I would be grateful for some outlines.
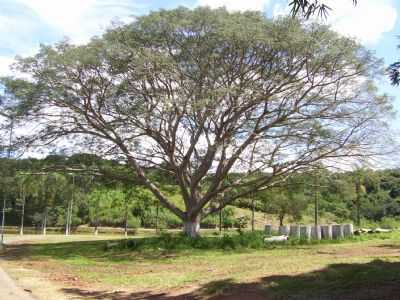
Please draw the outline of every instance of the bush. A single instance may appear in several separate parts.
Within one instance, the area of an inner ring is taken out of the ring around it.
[[[237,248],[237,246],[234,239],[230,236],[226,234],[225,233],[219,241],[219,247],[217,248],[225,249],[225,250],[229,249],[233,249]]]
[[[201,228],[216,228],[218,223],[218,218],[216,214],[211,214],[213,215],[208,215],[208,216],[201,220]]]
[[[128,228],[131,229],[136,229],[140,227],[140,221],[137,217],[131,216],[128,220]]]
[[[175,215],[171,213],[167,215],[166,214],[164,221],[166,225],[167,228],[178,228],[182,227],[182,221]]]
[[[396,218],[393,218],[385,217],[379,222],[380,227],[388,229],[395,229],[400,228],[400,219]]]
[[[189,237],[182,233],[177,234],[173,234],[163,231],[158,237],[154,237],[138,239],[129,239],[118,242],[118,246],[113,244],[113,247],[107,247],[107,250],[114,248],[130,249],[139,251],[146,250],[171,251],[173,250],[208,249],[220,250],[243,249],[260,249],[265,247],[263,239],[264,239],[263,232],[259,231],[253,232],[244,232],[240,234],[225,234],[222,236],[211,236],[199,237],[194,239]]]
[[[245,229],[247,226],[250,220],[250,217],[248,216],[244,216],[240,217],[237,217],[239,218],[235,219],[234,225],[238,230],[239,233],[242,233],[243,229]]]
[[[235,222],[234,215],[234,211],[233,207],[228,207],[230,206],[226,207],[222,210],[222,224],[223,228],[231,228],[233,227]]]

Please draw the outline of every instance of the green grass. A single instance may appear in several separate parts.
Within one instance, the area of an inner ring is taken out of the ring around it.
[[[212,235],[206,236],[197,241],[191,241],[179,234],[165,234],[160,237],[146,237],[129,240],[112,240],[78,241],[41,243],[11,247],[6,255],[7,261],[29,268],[39,268],[43,263],[48,267],[40,271],[48,274],[61,273],[76,276],[94,289],[108,290],[125,289],[132,291],[149,291],[175,289],[191,286],[191,294],[203,297],[218,294],[227,294],[247,289],[278,299],[285,299],[292,295],[296,295],[297,299],[315,299],[328,295],[336,295],[338,300],[344,294],[356,289],[364,292],[373,286],[382,285],[389,289],[392,283],[400,283],[400,232],[395,232],[390,234],[368,235],[338,242],[305,243],[304,241],[292,241],[288,243],[263,246],[261,233],[257,232],[240,235],[236,233],[220,237]]]

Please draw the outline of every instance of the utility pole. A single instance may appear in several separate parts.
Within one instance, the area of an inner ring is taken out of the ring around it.
[[[357,175],[356,184],[356,221],[358,227],[360,227],[361,221],[361,215],[360,211],[361,207],[361,180],[360,175]]]
[[[313,193],[307,193],[307,196],[311,196],[310,197],[314,196],[314,222],[315,226],[319,226],[319,208],[320,192],[321,188],[327,188],[327,186],[321,185],[320,180],[321,175],[319,171],[321,169],[317,168],[313,176],[313,180],[314,182],[310,184],[304,183],[305,186],[309,186],[313,191]]]
[[[223,220],[223,215],[222,200],[224,197],[224,193],[222,193],[222,195],[220,199],[219,200],[219,234],[222,234]]]
[[[5,219],[5,213],[6,201],[6,197],[4,191],[3,192],[3,204],[2,215],[1,232],[1,237],[0,250],[4,244],[4,235]]]
[[[222,231],[222,223],[223,215],[223,211],[222,207],[219,211],[219,232],[221,235]]]
[[[55,166],[50,168],[43,168],[41,172],[22,172],[21,175],[47,175],[51,172],[61,173],[63,174],[72,175],[72,186],[73,188],[71,197],[69,202],[67,206],[66,218],[66,222],[65,235],[69,235],[71,231],[72,217],[74,197],[75,183],[75,174],[89,174],[92,176],[91,181],[95,175],[99,176],[104,175],[95,170],[91,171],[86,169],[80,168],[73,168],[64,166],[64,167]]]
[[[21,204],[21,213],[20,230],[20,235],[23,235],[24,233],[24,225],[25,207],[26,198],[25,191],[24,180],[22,180],[20,187],[20,194],[22,203]]]
[[[256,210],[255,197],[254,192],[252,192],[251,194],[250,192],[252,210],[251,219],[251,231],[254,232],[255,228],[255,208]],[[254,157],[254,153],[256,149],[257,142],[255,142],[251,153],[249,165],[249,172],[251,172],[253,167]]]
[[[315,178],[315,188],[314,193],[315,191],[314,198],[314,220],[315,226],[318,226],[319,220],[319,194],[320,188],[318,172],[317,171]]]
[[[158,233],[159,231],[159,203],[157,200],[156,205],[156,217],[155,228],[155,232]]]
[[[253,193],[249,194],[251,195],[252,201],[252,211],[251,228],[252,232],[254,232],[255,228],[255,198]]]
[[[43,214],[42,225],[42,235],[46,235],[47,233],[47,225],[48,211],[46,194],[45,179],[47,178],[43,177],[46,175],[42,175],[41,177],[42,185],[42,189],[41,187],[42,193],[42,201],[43,201],[45,205]]]
[[[0,248],[1,250],[4,246],[4,238],[5,222],[6,202],[6,196],[5,189],[3,189],[3,201],[2,216],[1,231]],[[10,159],[11,157],[12,149],[13,131],[14,121],[14,117],[12,116],[10,116],[10,126],[9,141],[9,145],[7,153],[7,158]]]
[[[125,226],[124,230],[124,234],[127,239],[128,236],[128,218],[129,214],[128,213],[129,207],[128,203],[130,194],[129,193],[125,188],[124,190],[124,194],[125,206],[124,225]]]

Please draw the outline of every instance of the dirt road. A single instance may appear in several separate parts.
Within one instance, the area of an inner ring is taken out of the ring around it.
[[[29,291],[25,291],[17,286],[13,280],[8,276],[4,270],[0,267],[0,299],[3,300],[34,300],[34,299],[29,293]]]

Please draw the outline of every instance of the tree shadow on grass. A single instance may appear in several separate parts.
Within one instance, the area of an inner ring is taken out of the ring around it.
[[[384,244],[380,245],[376,246],[376,247],[388,249],[397,250],[399,251],[399,256],[400,254],[400,244]]]
[[[51,243],[46,243],[34,244],[28,243],[10,244],[2,254],[0,251],[0,258],[6,260],[12,260],[14,261],[23,258],[33,260],[37,260],[49,258],[53,259],[64,260],[76,258],[85,258],[97,261],[120,262],[147,259],[162,259],[167,257],[171,257],[172,254],[165,251],[147,251],[139,252],[126,248],[120,247],[118,246],[127,240],[125,239],[114,239],[112,240],[88,241],[74,241]],[[108,244],[117,245],[114,249],[106,250]],[[142,238],[147,239],[151,238]]]
[[[87,290],[78,288],[64,289],[65,293],[85,299],[105,299],[120,300],[143,299],[174,300],[189,299],[210,299],[214,300],[229,299],[250,299],[254,300],[263,299],[352,299],[385,299],[389,300],[400,299],[400,262],[390,262],[378,260],[363,264],[332,264],[323,269],[307,273],[291,275],[268,276],[254,282],[246,283],[238,283],[229,278],[210,282],[194,288],[186,289],[186,293],[172,294],[168,291],[164,293],[156,293],[152,291],[133,293]],[[100,261],[118,262],[122,263],[128,261],[153,259],[161,261],[166,258],[183,255],[177,252],[150,251],[142,253],[126,249],[115,248],[108,251],[103,250],[107,243],[118,243],[120,240],[104,241],[73,241],[60,243],[38,244],[27,244],[11,245],[1,258],[17,261],[24,258],[28,260],[85,258]],[[400,249],[399,245],[386,244],[379,246],[383,248]]]
[[[219,242],[215,242],[215,237],[204,237],[200,240],[193,240],[191,244],[187,239],[183,238],[178,235],[171,235],[164,237],[145,237],[126,239],[118,239],[94,241],[71,241],[52,243],[44,243],[36,244],[26,243],[12,244],[7,247],[7,252],[0,254],[0,258],[11,260],[25,258],[33,260],[49,258],[59,260],[64,260],[78,258],[91,259],[95,261],[120,262],[143,260],[159,260],[181,256],[188,252],[204,253],[204,250],[208,250],[241,253],[251,252],[256,249],[241,247],[238,242],[234,242],[228,239],[226,249],[220,238]],[[234,243],[233,248],[228,242]]]
[[[195,298],[185,298],[185,295],[175,296],[177,297],[169,296],[164,293],[139,292],[131,293],[122,292],[118,291],[114,292],[104,291],[93,291],[85,290],[77,288],[64,288],[62,291],[67,294],[75,297],[79,297],[83,299],[110,300],[137,300],[141,299],[154,300],[182,300],[197,299]]]
[[[393,300],[400,299],[400,262],[388,262],[380,260],[376,260],[363,264],[333,264],[323,269],[292,276],[285,275],[264,277],[258,281],[247,283],[238,283],[230,278],[206,283],[188,292],[175,294],[167,293],[155,293],[150,291],[135,293],[100,291],[93,291],[76,288],[63,289],[63,293],[89,299],[134,300],[138,299],[157,300],[192,300],[199,299],[222,300],[235,300],[244,299],[259,300],[263,299],[274,300],[294,299],[299,300],[377,300]]]

